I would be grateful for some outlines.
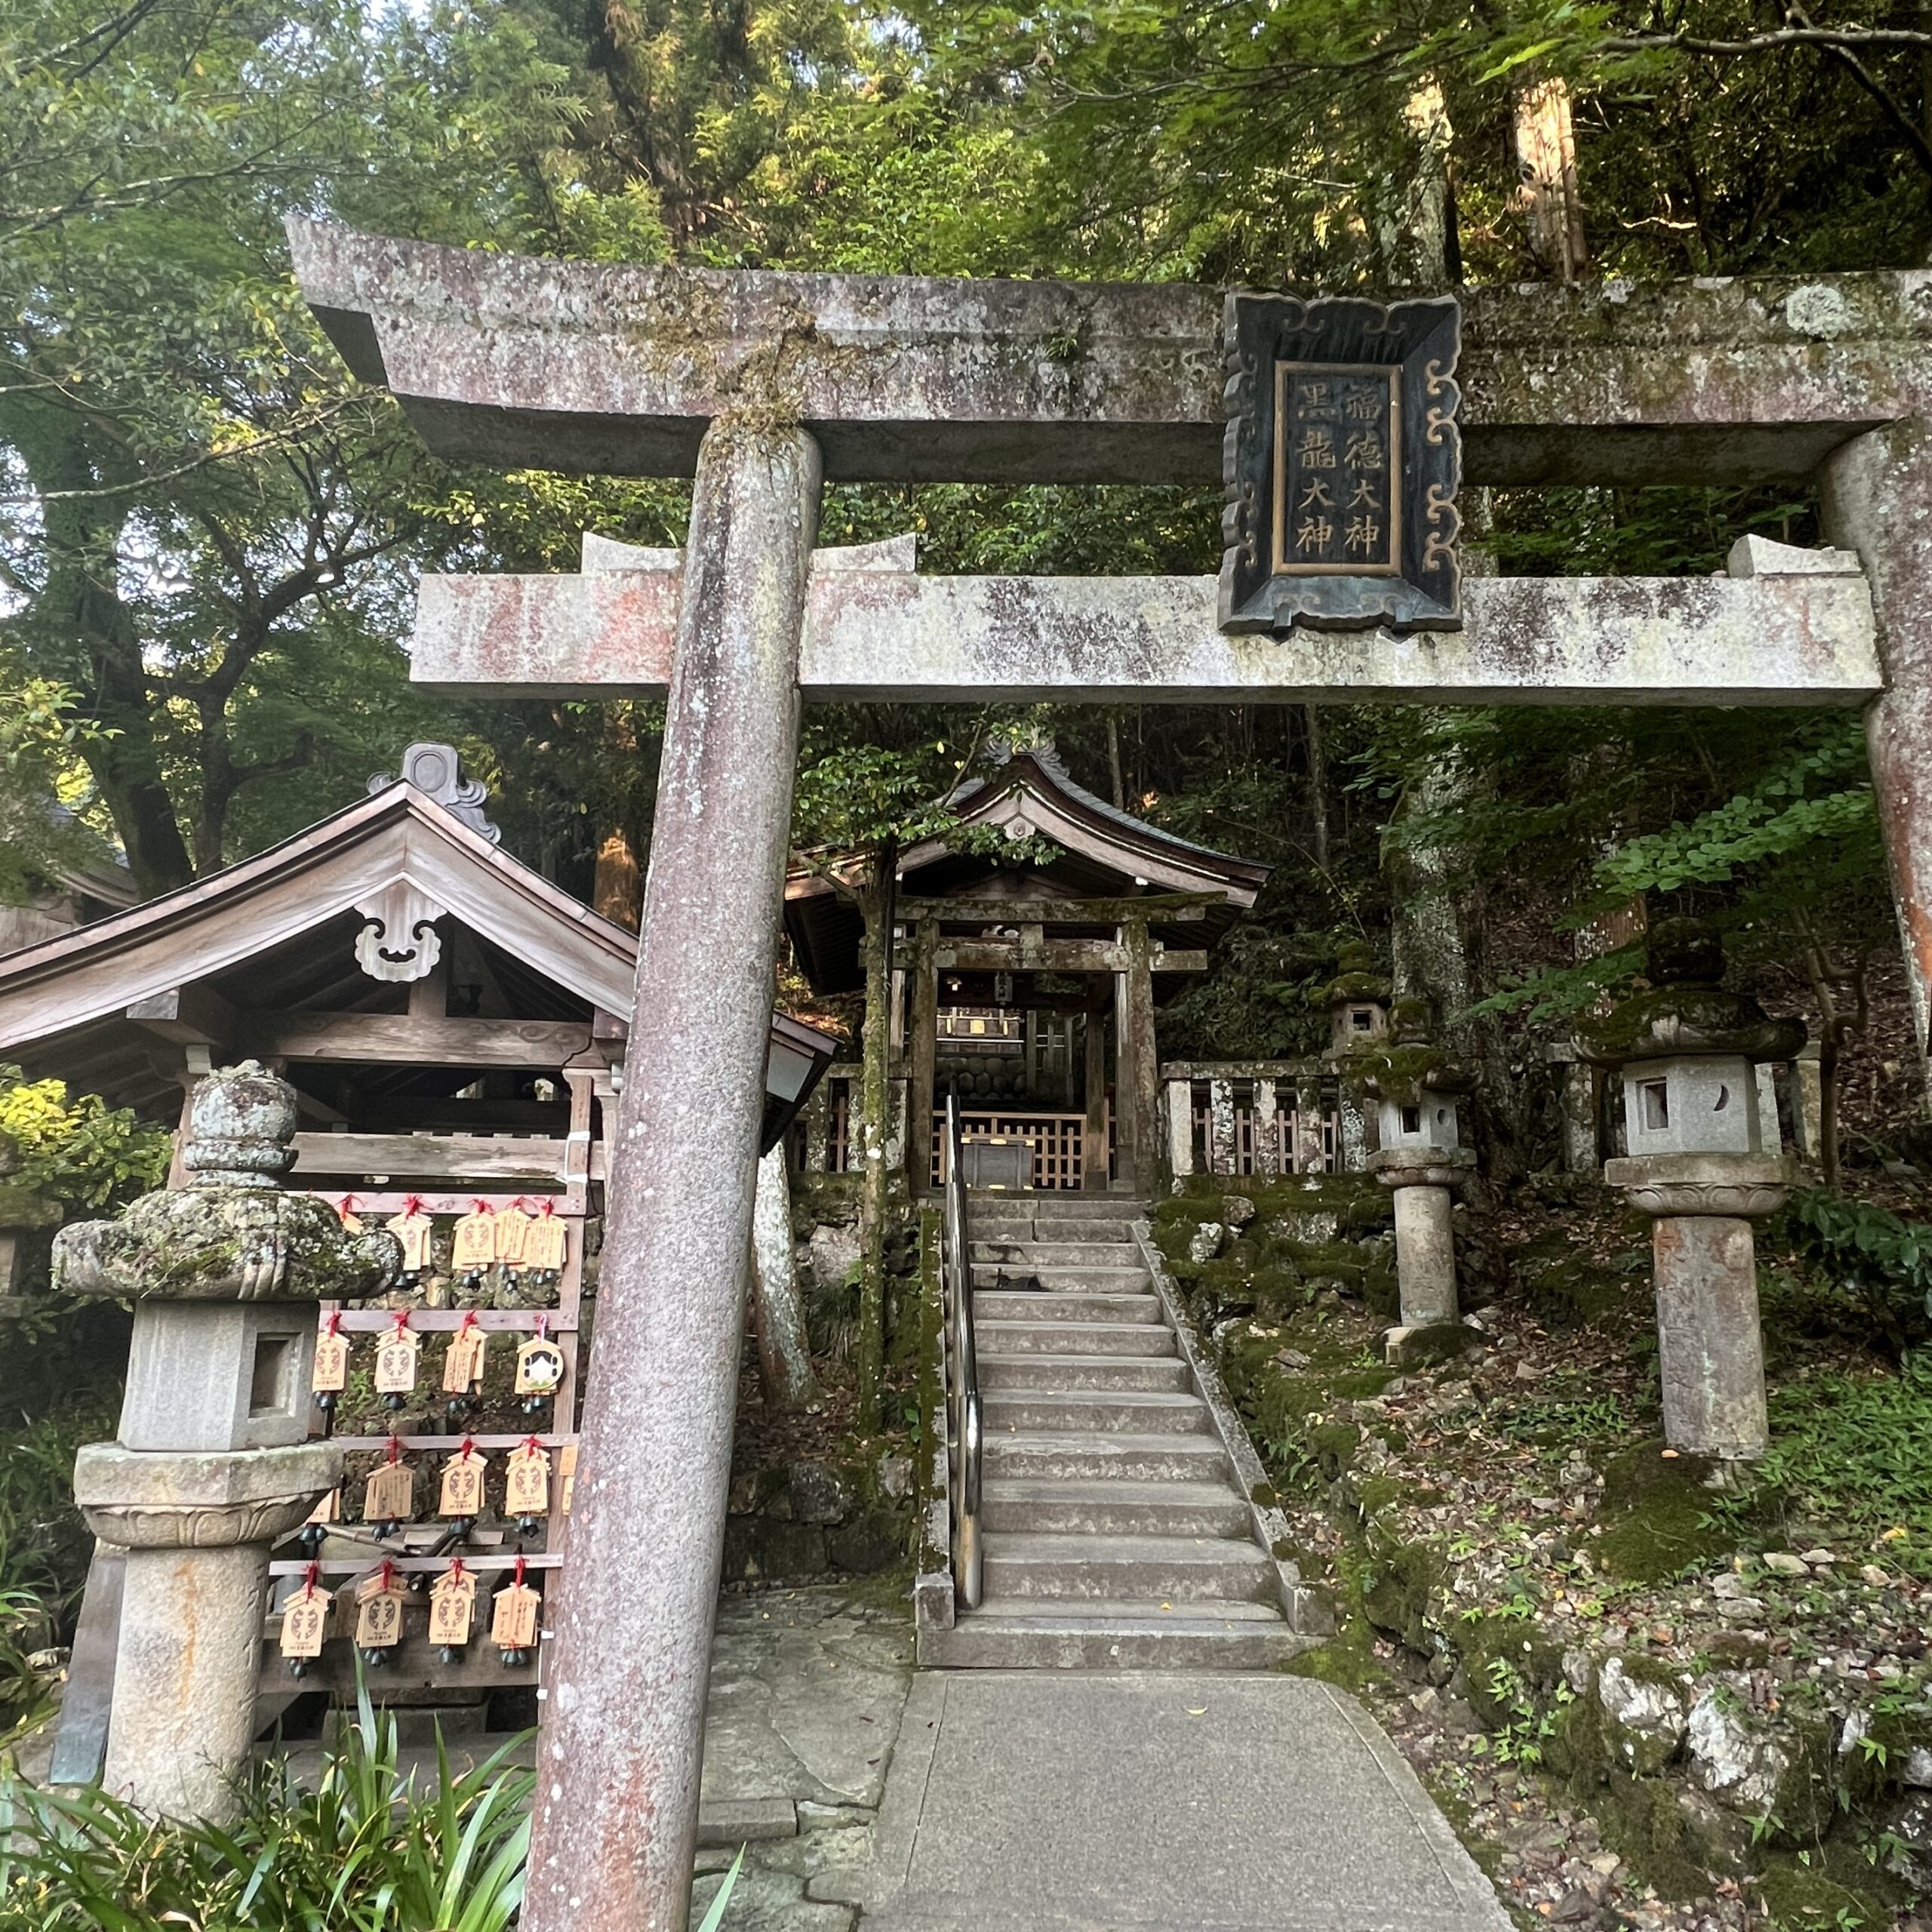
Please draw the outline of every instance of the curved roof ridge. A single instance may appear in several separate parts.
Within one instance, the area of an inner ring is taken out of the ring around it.
[[[1010,753],[1011,757],[1027,757],[1058,787],[1097,815],[1143,835],[1149,836],[1195,854],[1265,873],[1272,869],[1263,863],[1189,839],[1116,807],[1073,780],[1052,740]]]

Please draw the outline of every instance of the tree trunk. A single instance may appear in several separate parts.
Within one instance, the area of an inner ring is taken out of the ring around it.
[[[752,1313],[764,1400],[769,1407],[783,1411],[818,1407],[823,1398],[811,1363],[808,1333],[796,1278],[786,1155],[782,1143],[761,1157],[755,1199],[752,1264]]]
[[[1515,118],[1515,140],[1521,186],[1521,194],[1531,251],[1543,272],[1561,282],[1574,281],[1588,263],[1569,89],[1558,76],[1533,84],[1517,97]]]
[[[861,1250],[857,1363],[857,1427],[863,1433],[878,1428],[884,1364],[885,1275],[884,1254],[889,1180],[886,1158],[891,1110],[891,974],[892,913],[894,897],[897,846],[889,841],[876,850],[860,903],[864,921],[866,1003],[863,1047],[863,1115],[861,1128],[863,1161],[860,1223]]]
[[[1311,703],[1303,706],[1306,740],[1309,791],[1312,823],[1313,855],[1317,866],[1325,875],[1330,865],[1330,832],[1327,804],[1325,749],[1318,706]]]
[[[1470,1020],[1466,1010],[1481,995],[1484,899],[1463,854],[1447,846],[1412,846],[1392,841],[1385,849],[1383,865],[1391,892],[1394,977],[1398,997],[1427,998],[1433,1008],[1437,1041],[1477,1078],[1470,1131],[1480,1167],[1487,1175],[1500,1178],[1521,1171],[1527,1126],[1524,1084],[1512,1072],[1511,1042],[1494,1016]],[[1463,762],[1452,753],[1440,756],[1408,783],[1394,823],[1448,811],[1468,796],[1473,782]]]

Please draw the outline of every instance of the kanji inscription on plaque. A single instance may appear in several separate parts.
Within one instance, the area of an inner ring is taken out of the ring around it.
[[[1223,330],[1229,368],[1220,622],[1224,631],[1285,632],[1297,624],[1319,628],[1454,628],[1461,623],[1456,493],[1460,479],[1459,392],[1454,377],[1460,352],[1460,309],[1451,297],[1381,304],[1355,297],[1303,298],[1234,293],[1228,299]]]

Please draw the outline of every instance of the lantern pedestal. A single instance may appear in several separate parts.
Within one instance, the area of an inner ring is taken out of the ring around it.
[[[74,1477],[76,1500],[96,1537],[127,1549],[113,1700],[103,1783],[108,1791],[155,1814],[217,1820],[233,1816],[254,1737],[268,1564],[273,1543],[300,1525],[340,1475],[340,1452],[325,1443],[214,1454],[146,1452],[97,1443],[79,1451]]]
[[[1475,1163],[1473,1150],[1457,1147],[1428,1151],[1387,1147],[1371,1157],[1370,1166],[1379,1181],[1393,1192],[1401,1326],[1387,1338],[1392,1360],[1401,1355],[1413,1334],[1459,1323],[1460,1309],[1452,1220],[1454,1192]]]
[[[1626,1158],[1606,1163],[1605,1180],[1624,1191],[1633,1207],[1653,1217],[1654,1266],[1666,1441],[1675,1450],[1730,1460],[1755,1460],[1767,1447],[1767,1422],[1752,1219],[1774,1212],[1784,1201],[1793,1177],[1789,1161],[1767,1155],[1678,1154]]]

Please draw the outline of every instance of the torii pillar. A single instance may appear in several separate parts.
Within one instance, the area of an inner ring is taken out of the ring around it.
[[[1214,578],[928,579],[876,555],[810,568],[821,473],[836,481],[1201,484],[1217,474],[1225,423],[1221,300],[1213,290],[719,272],[530,260],[389,241],[293,219],[289,236],[306,298],[356,375],[388,386],[432,451],[454,460],[590,473],[697,476],[688,547],[572,576],[424,580],[412,662],[417,682],[472,695],[669,696],[663,771],[647,888],[628,1079],[608,1186],[611,1211],[569,1546],[555,1604],[524,1932],[685,1932],[689,1901],[765,1045],[801,690],[807,697],[1017,701],[1864,705],[1882,689],[1869,592],[1854,558],[1744,540],[1723,578],[1469,580],[1460,629],[1416,638],[1379,630],[1231,638],[1218,628]],[[1855,303],[1829,284],[1678,285],[1653,291],[1472,290],[1465,299],[1466,478],[1472,483],[1746,482],[1805,478],[1848,438],[1922,413],[1932,395],[1932,348],[1913,278],[1854,277]],[[1884,494],[1846,474],[1835,491],[1854,524]]]

